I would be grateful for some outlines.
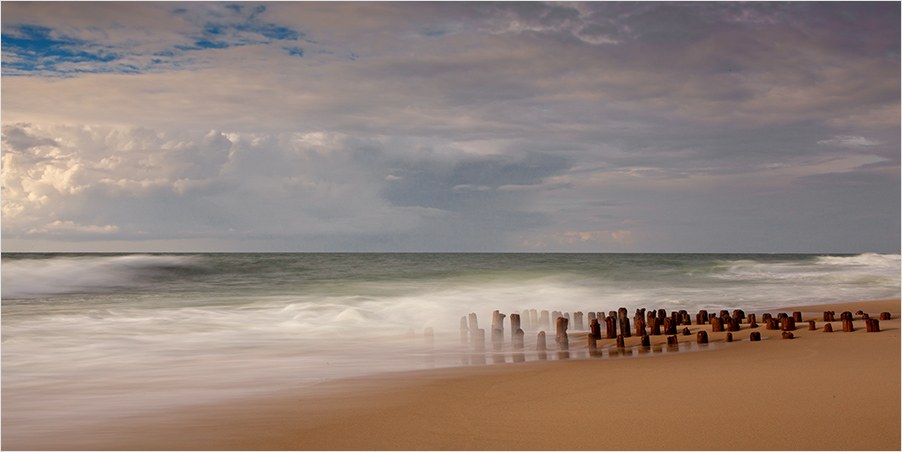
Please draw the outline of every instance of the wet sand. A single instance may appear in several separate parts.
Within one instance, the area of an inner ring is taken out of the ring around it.
[[[700,353],[637,353],[635,336],[626,342],[635,357],[516,363],[399,373],[338,381],[251,398],[132,417],[73,432],[51,432],[37,440],[3,436],[3,449],[256,450],[536,450],[900,450],[900,300],[871,302],[775,309],[766,312],[814,312],[797,325],[792,341],[780,338],[780,331],[766,330],[762,322],[753,330],[744,322],[731,343],[724,343],[725,332],[712,333],[709,325],[691,325],[691,336],[679,336],[681,349],[697,349],[695,332],[705,329],[712,345]],[[860,308],[875,318],[883,311],[893,312],[893,320],[880,321],[880,333],[867,333],[860,317],[855,315],[856,332],[842,332],[842,322],[833,322],[834,333],[823,333],[822,310],[857,312]],[[585,349],[585,333],[570,335],[574,355]],[[606,357],[613,348],[612,339],[598,341]],[[748,341],[750,331],[759,331],[764,341]],[[652,344],[662,348],[666,336],[652,336]],[[818,329],[809,332],[807,320],[816,320]]]

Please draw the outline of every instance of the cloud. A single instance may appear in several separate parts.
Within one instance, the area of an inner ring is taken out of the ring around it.
[[[590,244],[600,250],[672,250],[673,244],[730,251],[736,243],[795,250],[791,240],[776,241],[750,231],[806,231],[824,221],[801,202],[818,200],[818,184],[833,180],[861,188],[843,199],[855,213],[871,198],[869,232],[894,226],[898,177],[882,172],[900,165],[898,3],[564,3],[131,3],[87,4],[13,2],[3,5],[3,237],[15,239],[39,231],[60,241],[80,228],[117,226],[99,236],[117,240],[234,240],[305,249],[520,250],[528,242],[566,251]],[[838,232],[819,242],[827,249],[837,242]],[[774,205],[797,216],[785,219],[773,213]],[[719,217],[727,211],[744,222]]]
[[[821,145],[830,146],[862,147],[867,147],[879,145],[881,143],[859,136],[836,136],[830,139],[816,142]]]

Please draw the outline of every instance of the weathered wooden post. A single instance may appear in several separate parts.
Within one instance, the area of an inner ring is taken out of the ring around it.
[[[582,331],[585,329],[583,325],[583,312],[578,311],[573,313],[572,322],[573,320],[573,331]]]
[[[524,346],[525,332],[521,328],[517,328],[514,334],[513,339],[513,346],[514,350],[523,350]]]
[[[793,333],[789,331],[783,331],[782,334],[782,338],[785,339],[793,339],[794,337]]]
[[[813,320],[812,320],[808,322],[809,324],[809,331],[814,331],[817,329],[816,326],[816,322]]]
[[[734,331],[739,331],[740,329],[739,319],[731,317],[728,317],[726,327],[727,331],[736,332]]]
[[[597,340],[594,335],[590,333],[591,334],[587,334],[587,339],[589,352],[590,356],[595,356],[597,353]]]
[[[707,344],[708,342],[708,337],[706,331],[699,331],[697,334],[697,343],[700,344]]]
[[[538,328],[538,315],[536,310],[534,309],[530,309],[529,312],[529,327],[532,331],[533,330]]]
[[[637,337],[642,337],[646,335],[644,319],[640,316],[636,318],[635,328]]]
[[[468,325],[468,321],[466,316],[462,316],[460,320],[460,339],[461,345],[465,346],[468,345],[468,339],[470,334]]]
[[[861,315],[861,319],[864,320],[869,320],[870,318],[868,313],[864,313]]]
[[[756,322],[756,315],[752,313],[747,316],[749,324],[749,328],[753,329],[758,327],[757,323]]]
[[[781,330],[784,331],[794,331],[795,329],[795,318],[793,317],[788,317],[788,316],[783,318],[781,322]]]
[[[630,320],[628,316],[624,315],[619,318],[619,321],[621,334],[625,337],[631,337],[630,326]],[[624,312],[626,312],[626,308],[622,308]]]
[[[760,332],[755,331],[750,333],[750,341],[759,341],[761,340],[761,336]]]
[[[503,344],[503,321],[506,316],[505,314],[501,314],[498,310],[493,311],[492,332],[491,341],[492,339],[493,349],[496,351],[501,351]]]
[[[617,348],[625,348],[625,343],[623,335],[618,335],[616,338],[616,344]]]
[[[650,347],[650,337],[647,335],[643,335],[641,338],[641,346],[646,348],[649,347]]]
[[[728,342],[732,342],[732,333],[728,332],[727,332],[725,337],[725,341]]]
[[[658,309],[657,312],[658,323],[663,325],[663,319],[667,317],[666,310],[664,309]]]
[[[728,317],[732,317],[731,316],[728,310],[721,310],[719,314],[719,317],[723,320],[724,320]]]
[[[823,314],[823,321],[828,322],[836,321],[834,320],[835,312],[833,311],[824,311]]]
[[[649,331],[650,335],[660,335],[661,333],[661,328],[658,317],[651,317],[649,323]]]
[[[669,317],[671,320],[671,324],[675,327],[679,325],[680,323],[681,318],[678,311],[672,311],[670,317]]]
[[[796,311],[792,313],[792,317],[794,320],[794,322],[802,323],[802,316],[801,312],[797,311]]]
[[[866,322],[866,332],[878,332],[880,331],[879,326],[879,320],[877,319],[868,319],[864,322]]]
[[[697,322],[697,325],[704,325],[708,323],[708,312],[705,310],[700,310],[696,317]]]
[[[824,332],[831,333],[833,332],[832,324],[830,323],[826,323],[824,328]]]
[[[540,331],[537,335],[537,341],[536,350],[539,351],[545,351],[546,349],[546,335],[544,331]]]
[[[684,327],[682,330],[682,335],[687,336],[691,335],[690,329],[688,327]]]
[[[667,345],[670,346],[678,346],[679,343],[678,338],[676,335],[671,335],[667,337]]]
[[[668,335],[672,335],[676,334],[676,326],[673,319],[669,317],[663,319],[663,334]]]
[[[538,322],[538,328],[541,330],[545,330],[550,329],[550,322],[549,311],[545,310],[541,310]]]
[[[740,321],[739,323],[741,323],[741,319],[742,320],[746,318],[746,316],[743,310],[741,309],[737,309],[733,311],[733,316],[734,318],[738,318]]]
[[[556,324],[557,328],[556,337],[556,342],[558,343],[560,351],[565,351],[569,350],[569,338],[567,332],[568,323],[568,319],[563,317],[559,317]]]
[[[521,318],[520,314],[512,313],[510,315],[511,333],[511,337],[512,343],[514,342],[518,331],[521,327]]]
[[[843,311],[845,312],[841,313],[841,321],[844,320],[848,319],[849,320],[853,320],[853,317],[851,312],[849,311]]]
[[[856,313],[856,315],[860,315],[864,314],[863,310],[858,310]]]
[[[891,316],[890,312],[882,312],[879,317],[879,320],[891,320]]]
[[[470,336],[470,342],[475,344],[478,329],[478,325],[477,316],[475,313],[470,313],[468,316],[468,320]]]
[[[601,326],[597,318],[593,318],[591,322],[592,322],[590,327],[591,329],[589,335],[593,336],[596,340],[601,339]]]
[[[846,332],[852,332],[854,331],[854,327],[853,322],[850,318],[844,318],[842,321],[843,327],[843,331]]]
[[[587,321],[590,326],[591,326],[592,323],[591,322],[596,319],[596,315],[595,312],[588,312],[587,315]]]
[[[616,329],[615,317],[609,316],[605,318],[606,338],[611,339],[616,338],[617,334]]]
[[[762,321],[766,324],[768,320],[772,318],[772,315],[769,313],[764,313],[762,316]]]
[[[720,318],[716,317],[711,317],[710,321],[712,328],[712,332],[721,332],[724,330],[723,326],[723,322]]]
[[[774,330],[778,329],[777,327],[777,323],[775,319],[771,317],[767,319],[766,328],[768,330]]]

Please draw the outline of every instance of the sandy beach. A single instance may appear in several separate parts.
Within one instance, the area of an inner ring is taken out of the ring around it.
[[[759,318],[759,328],[751,330],[745,321],[731,343],[724,343],[725,332],[711,332],[710,325],[690,325],[691,336],[678,336],[684,353],[636,353],[638,338],[632,337],[625,344],[634,356],[605,359],[576,359],[429,370],[336,381],[280,393],[129,418],[74,432],[51,432],[37,440],[3,435],[3,449],[268,450],[843,450],[900,450],[900,304],[899,299],[834,305],[776,308],[769,313],[802,311],[804,322],[797,325],[793,340],[782,340],[780,330],[767,330]],[[876,319],[884,310],[893,314],[891,321],[880,321],[880,333],[866,333],[864,322],[855,315],[855,332],[843,332],[839,313],[861,309]],[[823,310],[837,311],[832,333],[824,333]],[[574,353],[585,346],[585,333],[570,335]],[[697,331],[708,331],[709,347],[695,347]],[[607,356],[614,340],[604,339],[598,343]],[[667,337],[652,336],[652,346],[659,350]],[[749,342],[750,331],[760,331],[764,341]],[[807,320],[816,320],[817,329],[809,332]]]

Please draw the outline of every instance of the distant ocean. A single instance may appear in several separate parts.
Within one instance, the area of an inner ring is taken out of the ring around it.
[[[742,308],[748,312],[763,308],[896,298],[900,298],[900,255],[554,254],[2,254],[2,428],[39,432],[52,422],[60,425],[273,390],[304,386],[324,380],[390,371],[461,365],[459,318],[477,312],[481,328],[489,329],[493,309],[508,314],[531,309],[568,312],[609,311],[625,306],[631,314],[638,308],[698,311]],[[429,345],[423,333],[428,326],[434,331],[434,348]],[[535,331],[528,331],[527,346],[534,346]]]

